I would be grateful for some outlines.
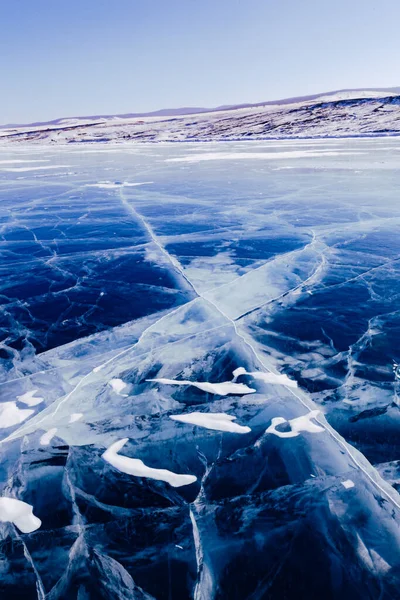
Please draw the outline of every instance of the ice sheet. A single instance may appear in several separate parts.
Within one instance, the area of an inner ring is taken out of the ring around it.
[[[14,425],[1,429],[0,443],[3,496],[14,496],[32,504],[43,525],[27,537],[3,526],[14,539],[2,549],[8,570],[2,581],[4,596],[91,596],[93,588],[103,597],[175,598],[247,597],[256,594],[296,600],[312,588],[316,597],[353,593],[352,600],[365,600],[376,588],[387,598],[397,598],[396,573],[400,572],[399,415],[400,380],[398,376],[399,286],[398,139],[377,140],[316,140],[204,144],[80,145],[20,147],[19,143],[0,151],[0,160],[42,160],[73,165],[70,175],[55,169],[24,173],[0,172],[2,202],[1,287],[3,331],[0,378],[1,410],[10,411]],[[167,163],[168,159],[214,153],[228,153],[233,159]],[[292,153],[277,160],[235,159],[235,153]],[[153,185],[124,185],[139,180]]]

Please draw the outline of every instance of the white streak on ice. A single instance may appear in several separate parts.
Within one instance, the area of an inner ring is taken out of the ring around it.
[[[38,160],[28,159],[30,160],[18,159],[12,159],[10,160],[0,160],[0,165],[7,164],[15,164],[28,163],[49,162],[49,160],[42,159]]]
[[[70,418],[69,423],[73,423],[80,420],[83,416],[83,413],[72,413],[70,416]]]
[[[17,396],[17,400],[29,406],[35,406],[43,402],[45,398],[41,397],[34,397],[36,392],[39,390],[35,389],[28,392],[20,396]]]
[[[102,458],[118,470],[125,473],[139,477],[144,477],[167,482],[174,487],[179,487],[192,484],[198,479],[195,475],[177,474],[171,471],[164,469],[151,468],[145,465],[142,460],[130,458],[126,456],[119,455],[118,453],[127,442],[129,438],[124,438],[112,444],[103,454]]]
[[[11,522],[15,524],[22,533],[30,533],[38,529],[41,525],[41,520],[33,514],[33,507],[29,504],[14,498],[4,497],[0,497],[0,522]]]
[[[127,384],[122,380],[118,378],[112,378],[108,383],[117,394],[120,395],[121,391],[127,387]],[[126,396],[128,395],[124,394],[122,395]]]
[[[254,393],[256,390],[244,384],[239,384],[231,382],[212,383],[206,382],[195,382],[187,380],[180,380],[180,381],[164,378],[158,378],[154,379],[147,379],[146,381],[170,385],[184,386],[189,385],[196,387],[201,390],[210,393],[224,396],[229,394],[240,395]]]
[[[51,441],[55,435],[57,431],[57,428],[52,428],[42,435],[40,439],[40,445],[46,446],[50,444]]]
[[[189,414],[177,415],[170,415],[171,419],[185,423],[191,424],[213,430],[236,433],[243,434],[247,433],[251,431],[250,427],[246,426],[242,426],[232,422],[237,417],[223,413],[208,413],[194,412]]]
[[[19,409],[14,401],[11,401],[0,404],[0,428],[7,428],[19,424],[29,417],[34,414],[34,410],[28,409]]]
[[[348,480],[342,481],[341,484],[345,489],[349,489],[354,487],[355,485],[353,481],[349,479]]]
[[[86,184],[85,188],[86,187],[94,187],[104,189],[111,189],[123,187],[134,187],[144,185],[152,184],[154,182],[141,182],[133,183],[125,182],[121,182],[103,181],[105,182],[101,182],[94,184]]]
[[[246,159],[251,160],[255,159],[270,160],[275,160],[291,158],[307,158],[339,156],[354,155],[362,154],[358,152],[324,151],[309,151],[305,150],[303,151],[271,152],[217,152],[189,155],[189,156],[166,159],[165,162],[176,162],[197,163],[202,161],[219,160],[229,160]]]
[[[72,166],[70,165],[45,165],[47,166],[25,167],[14,167],[4,168],[0,169],[3,171],[10,172],[24,172],[41,170],[56,169],[65,168],[69,168]]]
[[[312,433],[317,433],[325,431],[324,428],[312,422],[311,419],[317,417],[320,412],[319,410],[314,410],[305,415],[286,421],[288,420],[282,417],[276,417],[272,419],[271,424],[266,430],[266,433],[271,433],[283,438],[297,437],[303,430]],[[291,431],[283,432],[276,430],[277,426],[285,423],[288,422],[291,428]]]
[[[253,372],[247,372],[243,367],[239,367],[232,372],[234,377],[233,382],[241,375],[246,375],[250,376],[254,379],[263,381],[270,384],[278,384],[296,388],[297,386],[297,382],[292,380],[284,374],[267,373],[259,371]]]

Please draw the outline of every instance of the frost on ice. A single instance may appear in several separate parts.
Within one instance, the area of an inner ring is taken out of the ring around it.
[[[316,433],[323,432],[324,428],[312,422],[311,419],[317,417],[320,412],[319,410],[314,410],[303,416],[288,420],[282,417],[276,417],[272,419],[271,424],[266,430],[266,433],[271,433],[283,438],[297,437],[302,431],[306,431],[310,433]],[[285,423],[287,423],[291,426],[291,431],[282,432],[277,430],[276,427]]]
[[[33,506],[15,498],[4,497],[0,497],[0,522],[11,522],[15,524],[22,533],[30,533],[38,529],[41,525],[41,520],[33,514]]]
[[[130,458],[119,454],[118,453],[128,441],[128,438],[124,438],[112,444],[102,455],[104,460],[120,471],[138,477],[144,477],[162,481],[169,483],[172,487],[179,487],[192,484],[197,480],[197,476],[182,474],[177,474],[171,471],[164,469],[151,468],[145,465],[142,460]]]
[[[189,414],[177,415],[171,415],[170,418],[179,422],[191,424],[213,430],[235,433],[244,434],[250,432],[251,428],[247,426],[242,426],[233,422],[237,417],[223,413],[208,413],[194,412]]]

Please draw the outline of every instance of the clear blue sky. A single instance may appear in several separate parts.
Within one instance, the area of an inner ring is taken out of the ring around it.
[[[400,86],[400,0],[42,0],[3,0],[0,5],[0,123],[27,122],[70,116],[149,111],[165,107],[210,106],[268,100],[351,87],[377,87]]]

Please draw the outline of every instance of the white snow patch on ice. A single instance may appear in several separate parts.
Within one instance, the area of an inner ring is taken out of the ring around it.
[[[241,375],[246,375],[250,376],[254,379],[263,381],[270,384],[278,384],[296,388],[297,386],[297,382],[291,379],[284,374],[266,373],[260,371],[252,372],[247,372],[243,367],[239,367],[233,371],[234,381]]]
[[[51,441],[55,435],[57,431],[57,428],[52,428],[43,434],[40,439],[40,445],[46,446],[50,444]]]
[[[14,401],[11,401],[0,404],[0,428],[7,428],[19,424],[25,420],[33,414],[35,410],[27,409],[19,409]]]
[[[108,383],[117,394],[121,395],[122,390],[126,388],[127,384],[121,379],[117,378],[112,378]],[[126,396],[128,395],[124,394],[122,395]]]
[[[276,417],[272,419],[271,424],[266,430],[266,433],[271,433],[283,438],[297,437],[302,431],[306,431],[310,433],[316,433],[323,432],[324,428],[312,422],[311,419],[317,417],[320,412],[319,410],[314,410],[305,415],[286,421],[288,420],[282,417]],[[277,426],[285,423],[288,422],[291,428],[291,431],[283,432],[276,430]]]
[[[189,385],[196,387],[201,390],[210,393],[224,396],[230,394],[240,395],[254,393],[256,390],[244,384],[231,382],[212,383],[206,382],[195,382],[187,380],[176,380],[164,378],[158,378],[154,379],[147,379],[146,381],[170,385],[184,386]]]
[[[197,477],[193,475],[177,474],[171,471],[164,469],[151,468],[145,465],[142,460],[117,454],[127,442],[129,438],[124,438],[112,444],[103,454],[102,458],[118,470],[127,474],[139,477],[144,477],[167,482],[174,487],[179,487],[191,484],[197,480]]]
[[[4,497],[0,497],[0,522],[11,522],[15,524],[22,533],[30,533],[38,529],[41,525],[41,520],[33,514],[33,507],[29,504],[15,498]]]
[[[355,485],[353,481],[349,479],[348,480],[342,481],[341,484],[345,489],[349,489],[354,487]]]
[[[242,426],[232,422],[236,419],[236,417],[225,413],[209,413],[193,412],[193,413],[178,415],[170,415],[171,419],[185,423],[191,424],[213,430],[236,433],[243,434],[250,432],[252,430],[247,426]]]
[[[29,406],[35,406],[43,402],[45,398],[41,397],[34,397],[38,390],[37,389],[26,392],[24,395],[17,396],[17,400]]]
[[[72,413],[70,416],[70,418],[69,423],[73,423],[78,421],[83,417],[83,413]]]

